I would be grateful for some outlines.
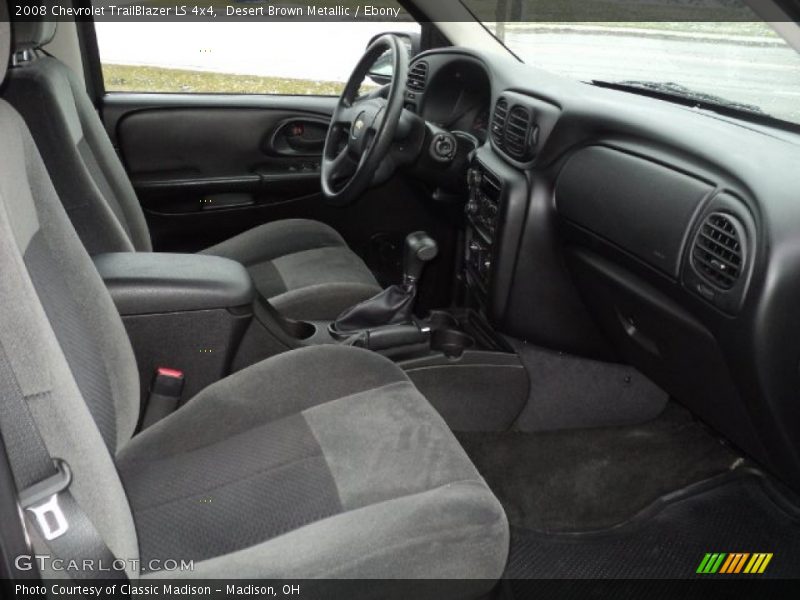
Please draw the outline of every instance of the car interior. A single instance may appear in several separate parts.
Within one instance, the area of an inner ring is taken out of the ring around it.
[[[659,91],[582,82],[521,62],[459,2],[408,1],[402,5],[421,25],[421,34],[387,32],[372,39],[339,96],[105,92],[93,22],[16,18],[0,1],[0,254],[0,479],[0,576],[7,580],[65,577],[50,564],[25,571],[13,557],[33,552],[71,560],[123,561],[124,569],[67,573],[72,579],[103,578],[472,580],[469,597],[515,598],[518,579],[695,578],[706,552],[770,553],[761,577],[800,577],[800,400],[800,125],[668,96]],[[191,571],[165,571],[158,564],[192,560]],[[391,75],[372,69],[383,60]]]

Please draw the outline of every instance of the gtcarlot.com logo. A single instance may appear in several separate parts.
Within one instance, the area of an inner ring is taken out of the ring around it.
[[[713,574],[763,574],[773,557],[773,553],[706,553],[695,573],[704,575]]]
[[[30,571],[36,568],[40,571],[49,571],[75,573],[92,573],[98,577],[102,577],[104,573],[115,572],[124,572],[128,570],[135,572],[144,572],[194,571],[194,560],[174,559],[152,559],[144,562],[139,559],[127,559],[115,558],[112,562],[107,562],[101,559],[64,559],[54,558],[49,555],[20,555],[15,558],[15,567],[21,571]]]

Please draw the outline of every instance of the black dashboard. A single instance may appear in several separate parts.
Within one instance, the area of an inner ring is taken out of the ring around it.
[[[641,96],[572,81],[499,56],[452,48],[424,53],[412,62],[406,106],[442,128],[469,132],[480,142],[470,159],[463,276],[473,302],[499,332],[558,350],[634,365],[757,460],[800,487],[800,221],[800,137],[795,133]]]

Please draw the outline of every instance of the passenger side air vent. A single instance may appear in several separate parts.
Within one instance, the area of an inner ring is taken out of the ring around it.
[[[723,290],[729,290],[736,284],[742,272],[744,265],[744,230],[741,224],[733,217],[724,213],[716,212],[709,215],[703,223],[695,238],[692,250],[692,263],[699,275],[714,286]]]
[[[508,104],[505,98],[502,97],[497,100],[494,111],[491,127],[491,135],[494,142],[500,149],[504,148],[504,140],[507,117],[508,117]]]
[[[407,82],[408,89],[419,92],[423,91],[426,85],[428,70],[428,63],[424,61],[417,61],[409,72]]]
[[[508,115],[506,126],[505,139],[505,146],[504,148],[509,155],[516,159],[523,160],[527,157],[529,149],[528,143],[531,126],[531,115],[528,109],[520,105],[516,105],[511,110]]]

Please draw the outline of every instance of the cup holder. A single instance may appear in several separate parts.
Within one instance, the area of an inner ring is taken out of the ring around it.
[[[266,298],[259,294],[256,303],[256,308],[262,310],[262,315],[256,310],[256,316],[268,330],[271,327],[266,323],[273,323],[282,329],[285,334],[297,340],[305,341],[313,337],[317,331],[317,326],[312,323],[292,319],[285,317],[278,312]]]
[[[440,351],[448,357],[457,358],[461,356],[464,351],[474,346],[474,339],[467,334],[461,331],[453,329],[441,329],[437,330],[433,329],[431,337],[431,349],[435,351]]]
[[[287,320],[286,319],[285,327],[286,331],[293,337],[298,340],[308,340],[316,334],[318,328],[312,323],[301,321]]]

